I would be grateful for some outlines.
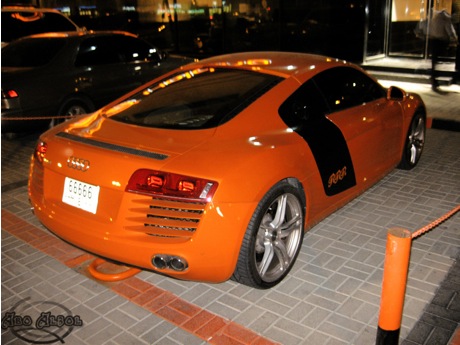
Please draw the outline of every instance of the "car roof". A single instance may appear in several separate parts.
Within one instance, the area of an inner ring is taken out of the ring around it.
[[[221,55],[201,60],[193,65],[198,65],[218,68],[219,67],[246,69],[263,73],[275,74],[287,78],[294,75],[310,71],[314,72],[336,66],[351,65],[347,61],[334,58],[312,54],[289,52],[264,51],[258,52],[246,52]]]
[[[84,30],[81,28],[67,16],[58,10],[51,8],[38,8],[31,6],[2,6],[1,9],[2,13],[28,13],[27,18],[31,14],[44,14],[51,13],[57,15],[64,18],[72,25],[77,29],[75,30]]]
[[[61,12],[55,9],[47,8],[38,8],[31,6],[20,6],[8,5],[6,6],[2,6],[1,8],[2,12],[31,12],[29,13],[36,12],[52,12],[62,14]]]
[[[2,46],[7,43],[22,37],[41,32],[60,31],[85,31],[85,28],[81,28],[68,17],[61,12],[51,8],[36,8],[32,6],[2,6]]]
[[[120,35],[133,37],[137,38],[138,36],[134,34],[128,32],[115,30],[109,30],[93,31],[82,31],[78,32],[74,31],[62,32],[53,32],[36,34],[24,37],[24,39],[47,38],[63,38],[82,37],[97,36]]]

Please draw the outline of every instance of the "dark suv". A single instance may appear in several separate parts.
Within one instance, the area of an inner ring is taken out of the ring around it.
[[[3,48],[1,56],[2,104],[1,114],[2,120],[2,132],[20,131],[25,127],[36,126],[39,119],[52,124],[68,117],[93,111],[150,80],[192,60],[182,57],[168,56],[147,42],[130,33],[115,31],[102,31],[100,32],[89,32],[49,33],[25,37],[12,42]]]

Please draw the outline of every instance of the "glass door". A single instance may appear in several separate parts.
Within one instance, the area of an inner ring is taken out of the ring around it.
[[[431,22],[432,12],[444,10],[450,15],[452,14],[452,0],[392,0],[389,30],[388,56],[428,58],[430,50],[428,32]],[[455,52],[447,50],[443,55],[448,57]]]
[[[365,45],[364,54],[365,52],[364,60],[368,60],[385,56],[385,48],[387,44],[387,37],[388,9],[390,0],[366,0],[366,12],[365,35]]]
[[[389,46],[388,55],[391,56],[414,57],[424,57],[426,49],[426,32],[424,36],[420,36],[415,33],[420,21],[424,21],[427,17],[427,10],[429,7],[430,0],[392,0],[391,9],[391,17],[389,29]]]

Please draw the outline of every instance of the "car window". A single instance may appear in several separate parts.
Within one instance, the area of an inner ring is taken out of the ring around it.
[[[50,32],[76,31],[77,27],[66,17],[60,13],[48,12],[23,12],[19,11],[15,12],[6,11],[2,11],[1,17],[2,35],[2,42],[10,42],[18,38],[34,34]]]
[[[37,38],[35,39],[24,39],[13,42],[3,48],[1,54],[1,63],[2,67],[37,67],[46,65],[62,50],[66,43],[64,39],[54,38]]]
[[[159,61],[159,55],[156,49],[144,41],[134,37],[119,35],[114,35],[112,36],[104,36],[90,37],[82,41],[76,58],[75,65],[77,66],[92,66],[119,63],[127,63],[135,61]]]
[[[325,117],[325,115],[331,112],[323,96],[315,84],[313,80],[309,80],[298,89],[283,103],[279,109],[279,113],[284,122],[290,127],[299,131],[304,125],[309,125]]]
[[[336,67],[317,74],[313,79],[323,94],[331,111],[334,112],[361,105],[383,97],[385,97],[385,90],[377,83],[369,77],[360,71],[350,67]]]
[[[205,68],[197,70],[182,72],[167,79],[157,84],[153,84],[134,96],[106,111],[106,115],[117,121],[148,127],[176,129],[201,129],[215,127],[230,120],[272,87],[282,80],[280,77],[253,72],[234,69],[224,69]]]
[[[155,62],[160,60],[160,55],[156,48],[150,45],[146,42],[140,39],[128,36],[113,37],[114,39],[119,42],[115,42],[120,54],[125,62],[143,61],[148,62]]]
[[[101,36],[95,37],[89,37],[85,39],[81,42],[74,66],[93,66],[109,64],[119,63],[123,62],[123,58],[118,53],[118,49],[114,45],[111,37]]]

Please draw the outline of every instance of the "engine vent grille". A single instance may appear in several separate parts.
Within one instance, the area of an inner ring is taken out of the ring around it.
[[[132,231],[140,231],[153,236],[166,237],[191,237],[198,227],[205,210],[206,203],[194,202],[189,202],[181,200],[162,198],[153,198],[149,199],[140,199],[134,200],[131,208],[129,209],[130,215],[126,220],[133,224],[125,228]]]

